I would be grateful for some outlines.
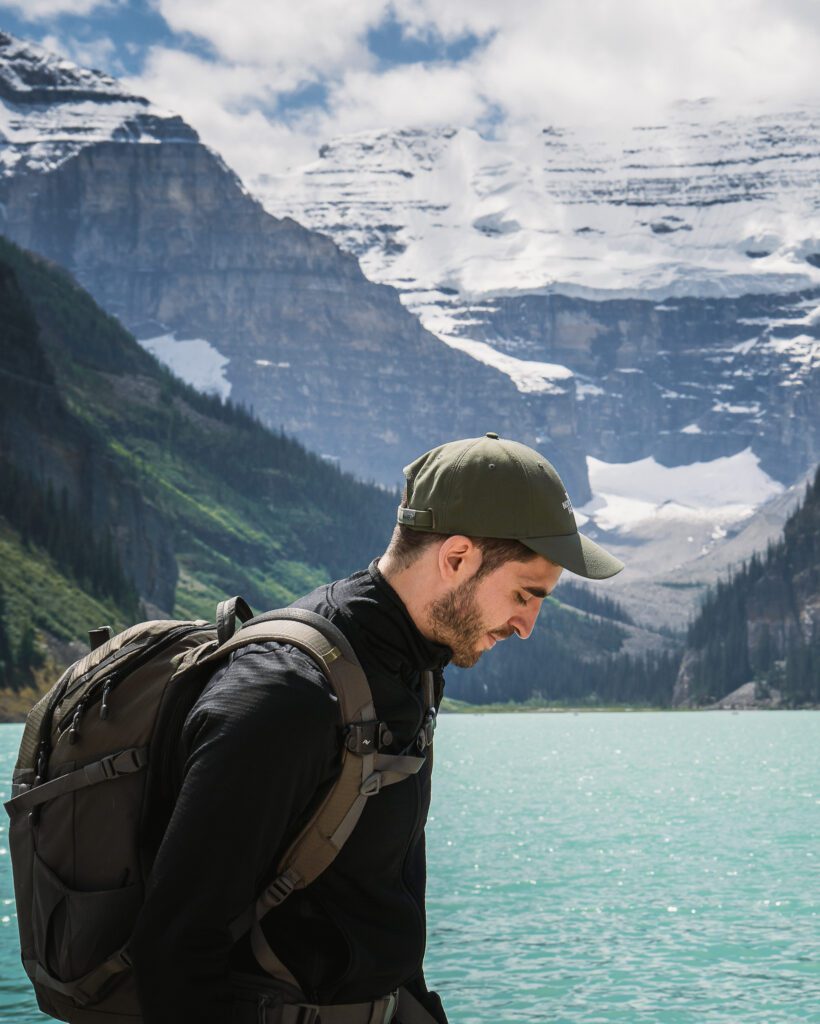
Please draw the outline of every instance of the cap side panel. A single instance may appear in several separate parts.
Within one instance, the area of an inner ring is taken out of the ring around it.
[[[508,456],[518,467],[522,473],[527,485],[527,495],[526,502],[529,507],[526,511],[523,508],[523,502],[517,505],[514,513],[516,525],[515,534],[519,536],[524,533],[528,532],[525,526],[525,519],[527,523],[534,521],[530,514],[532,509],[533,489],[523,461],[518,457],[517,453],[508,446],[504,449]]]
[[[452,510],[455,503],[455,496],[454,491],[461,466],[467,456],[480,442],[482,438],[476,438],[466,445],[457,458],[448,469],[448,475],[444,491],[444,511],[446,515],[452,516]],[[446,526],[439,532],[452,533],[452,519],[448,518]]]

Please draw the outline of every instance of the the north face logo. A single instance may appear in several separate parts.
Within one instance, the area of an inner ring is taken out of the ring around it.
[[[572,503],[567,493],[565,493],[566,500],[562,504],[562,508],[569,512],[571,514],[573,514],[573,508]]]

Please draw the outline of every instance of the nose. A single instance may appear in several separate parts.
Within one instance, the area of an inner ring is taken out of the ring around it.
[[[542,601],[539,599],[533,598],[525,608],[521,608],[509,621],[509,625],[517,634],[522,639],[526,639],[531,635],[541,607]]]

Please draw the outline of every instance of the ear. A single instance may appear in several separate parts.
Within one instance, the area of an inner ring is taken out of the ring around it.
[[[438,553],[438,568],[442,581],[452,586],[457,585],[471,578],[477,571],[481,563],[482,557],[481,551],[471,538],[461,535],[452,535],[441,543]]]

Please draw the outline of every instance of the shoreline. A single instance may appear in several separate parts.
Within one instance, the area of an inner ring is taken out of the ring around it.
[[[819,705],[809,705],[791,708],[763,706],[739,708],[717,707],[713,705],[698,707],[663,707],[655,705],[571,705],[544,703],[496,703],[481,705],[444,697],[439,714],[478,714],[501,713],[517,714],[524,713],[556,714],[607,713],[689,713],[712,712],[737,713],[741,711],[797,711],[820,710]]]

